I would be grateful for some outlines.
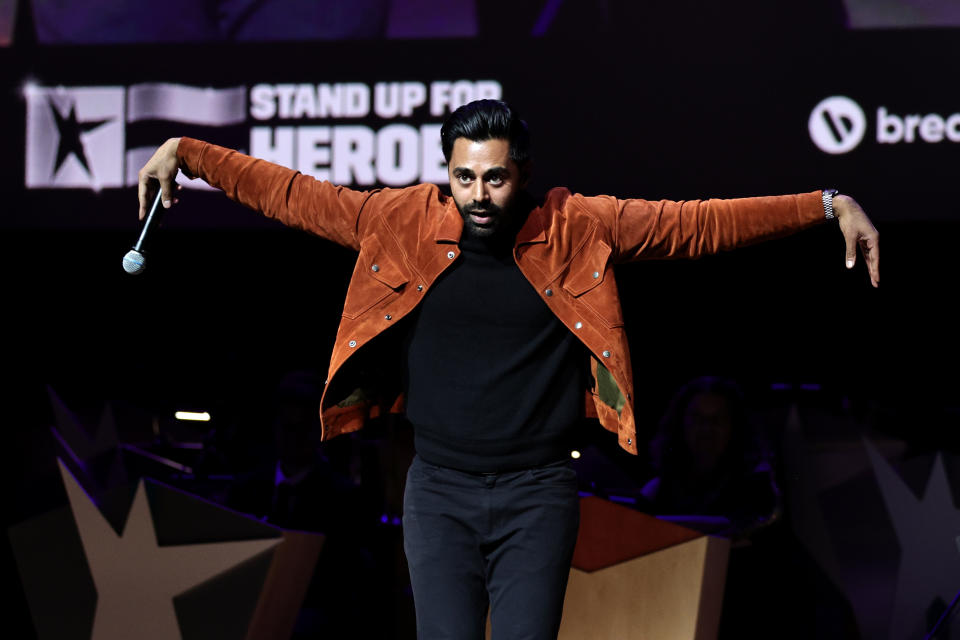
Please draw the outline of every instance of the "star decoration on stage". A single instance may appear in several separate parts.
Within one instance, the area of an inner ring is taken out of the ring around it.
[[[56,426],[52,428],[53,436],[62,446],[62,454],[68,456],[76,466],[73,470],[88,470],[98,458],[111,457],[109,468],[103,474],[106,482],[103,486],[91,487],[81,482],[85,491],[93,493],[125,484],[128,480],[121,458],[118,454],[119,439],[113,411],[109,404],[104,405],[98,425],[92,433],[84,427],[79,419],[64,403],[52,387],[48,386],[47,392],[55,418]]]
[[[81,136],[94,130],[111,121],[109,119],[86,121],[78,121],[76,113],[76,105],[72,100],[69,104],[69,113],[64,117],[52,100],[48,100],[51,111],[55,119],[59,137],[59,141],[55,166],[53,172],[53,176],[57,173],[69,157],[72,155],[80,162],[87,174],[92,176]]]
[[[811,409],[802,420],[798,405],[791,405],[783,437],[784,467],[792,526],[797,537],[831,580],[842,589],[856,616],[862,638],[921,639],[931,629],[940,613],[953,599],[960,586],[960,512],[953,503],[951,486],[946,470],[947,452],[936,453],[929,467],[923,467],[922,476],[926,482],[922,492],[911,489],[904,478],[921,479],[915,475],[922,465],[922,457],[908,457],[906,442],[878,435],[868,439],[864,435],[869,426],[852,422],[849,417]],[[820,430],[820,436],[808,432],[810,425]],[[896,471],[890,460],[902,465]]]
[[[918,499],[869,440],[865,440],[865,445],[896,535],[900,545],[900,564],[889,638],[921,638],[927,630],[928,622],[919,612],[928,611],[937,598],[942,603],[950,603],[960,587],[960,549],[957,542],[960,537],[960,511],[954,507],[942,453],[936,456],[922,499]]]
[[[115,532],[62,462],[58,460],[64,484],[97,593],[97,601],[91,640],[111,638],[137,638],[141,640],[168,640],[180,638],[181,634],[173,601],[174,597],[278,545],[282,539],[275,538],[228,542],[159,546],[143,480],[139,482],[121,535]]]

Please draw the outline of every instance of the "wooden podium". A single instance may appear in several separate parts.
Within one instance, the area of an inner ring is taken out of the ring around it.
[[[622,640],[707,640],[717,637],[730,544],[728,539],[709,536],[595,497],[581,498],[581,522],[567,589],[559,638],[565,640],[611,639]]]
[[[581,521],[566,593],[559,640],[710,640],[717,636],[730,545],[729,540],[707,535],[596,497],[581,498]]]

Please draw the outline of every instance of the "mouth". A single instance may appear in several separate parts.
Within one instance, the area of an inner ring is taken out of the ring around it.
[[[479,225],[484,225],[488,224],[492,222],[495,217],[486,212],[472,212],[469,214],[473,223]]]

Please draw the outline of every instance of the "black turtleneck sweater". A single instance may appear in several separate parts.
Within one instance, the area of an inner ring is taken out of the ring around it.
[[[515,231],[500,235],[499,241],[471,236],[466,228],[460,244],[461,255],[435,284],[419,307],[403,347],[406,355],[406,413],[415,430],[415,448],[427,462],[470,472],[506,471],[545,464],[568,457],[574,428],[580,419],[584,392],[585,350],[576,338],[554,315],[519,270],[512,255]]]

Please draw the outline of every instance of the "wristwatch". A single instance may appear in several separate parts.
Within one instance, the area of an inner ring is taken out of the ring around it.
[[[833,198],[839,193],[837,189],[822,189],[822,201],[826,220],[834,220],[836,217],[833,206]]]

